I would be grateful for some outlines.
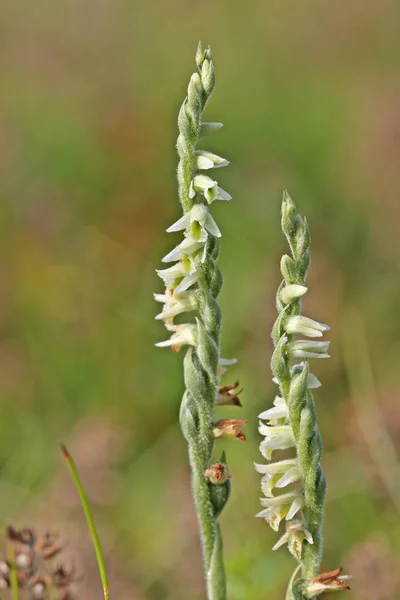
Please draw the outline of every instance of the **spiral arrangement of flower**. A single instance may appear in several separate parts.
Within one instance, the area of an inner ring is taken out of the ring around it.
[[[309,371],[309,358],[328,358],[329,342],[316,340],[329,330],[328,326],[301,314],[301,300],[308,290],[305,285],[310,259],[310,236],[306,220],[299,215],[290,196],[285,191],[282,204],[282,229],[290,246],[291,256],[284,254],[281,260],[281,271],[283,280],[278,289],[276,297],[278,316],[272,331],[274,350],[271,362],[272,373],[279,390],[272,407],[261,413],[259,431],[264,438],[260,445],[260,453],[270,462],[266,464],[256,464],[256,470],[263,475],[261,485],[264,496],[261,500],[262,510],[257,516],[265,519],[274,531],[278,531],[283,520],[285,521],[285,531],[273,549],[286,545],[291,553],[299,562],[302,577],[290,586],[290,597],[298,599],[311,598],[328,589],[344,589],[347,585],[345,577],[340,576],[340,571],[329,581],[317,580],[322,556],[322,533],[325,487],[325,478],[320,462],[322,454],[322,441],[317,422],[315,404],[311,390],[321,385],[316,376]],[[293,457],[276,460],[276,451],[285,451],[294,450]],[[280,492],[289,486],[289,492],[273,494]],[[312,339],[298,339],[297,335]]]
[[[166,230],[171,233],[183,231],[184,240],[163,258],[163,262],[175,264],[157,272],[165,285],[165,293],[155,295],[155,299],[163,304],[162,310],[156,318],[162,320],[172,337],[155,345],[162,347],[170,346],[175,352],[187,346],[184,362],[185,392],[181,403],[180,416],[181,427],[188,444],[192,478],[192,488],[201,537],[208,599],[225,600],[226,593],[221,534],[217,519],[228,499],[230,488],[230,478],[224,452],[218,462],[212,462],[214,440],[220,438],[246,439],[240,428],[246,421],[239,419],[214,419],[214,406],[229,405],[240,406],[238,382],[227,386],[221,385],[220,379],[227,366],[233,362],[220,357],[221,312],[217,300],[222,284],[222,277],[217,263],[221,233],[209,209],[214,201],[228,201],[232,198],[216,181],[201,171],[227,166],[229,161],[209,151],[196,149],[200,137],[218,130],[223,124],[202,122],[202,114],[215,85],[214,68],[210,48],[203,50],[199,43],[196,59],[198,71],[191,76],[187,96],[180,109],[178,120],[179,134],[177,145],[179,157],[178,175],[179,195],[184,215]],[[175,323],[174,318],[187,313],[194,313],[194,318],[185,323]]]

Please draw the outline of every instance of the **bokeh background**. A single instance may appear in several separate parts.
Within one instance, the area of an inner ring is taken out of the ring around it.
[[[151,296],[163,287],[154,270],[177,239],[164,231],[180,214],[176,190],[176,116],[191,73],[198,39],[213,46],[218,86],[207,111],[207,119],[224,121],[224,130],[207,139],[208,148],[230,159],[230,168],[217,172],[222,186],[234,196],[231,203],[215,203],[214,215],[223,232],[221,262],[225,282],[220,299],[224,315],[223,356],[240,358],[227,379],[241,378],[243,408],[218,413],[248,419],[247,443],[225,442],[233,483],[232,497],[222,517],[230,600],[281,599],[295,562],[284,549],[271,553],[277,535],[253,515],[259,510],[259,479],[251,464],[258,459],[257,414],[270,405],[274,394],[269,368],[275,291],[279,281],[279,257],[287,249],[278,223],[282,189],[287,188],[310,223],[313,245],[306,314],[331,324],[331,360],[313,365],[324,386],[315,394],[325,446],[324,466],[328,481],[325,533],[325,570],[341,565],[355,577],[348,600],[394,600],[400,597],[400,368],[400,254],[399,250],[400,188],[400,4],[391,0],[326,1],[322,0],[215,1],[151,0],[3,0],[0,28],[1,115],[0,318],[0,513],[2,522],[59,530],[68,540],[68,549],[82,577],[78,597],[88,600],[101,598],[94,558],[79,503],[56,447],[59,438],[70,444],[93,504],[108,560],[113,597],[122,600],[198,600],[204,597],[195,515],[191,503],[186,448],[176,422],[182,389],[182,357],[153,347],[166,333],[154,317],[158,309]]]

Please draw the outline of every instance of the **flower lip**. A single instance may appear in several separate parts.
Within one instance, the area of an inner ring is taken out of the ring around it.
[[[311,533],[304,527],[303,523],[299,522],[295,522],[287,525],[286,532],[278,541],[273,547],[272,550],[276,550],[285,544],[288,544],[288,548],[292,555],[296,557],[300,561],[302,549],[302,545],[305,539],[309,544],[313,544],[313,539]]]
[[[185,312],[191,312],[197,309],[198,305],[196,295],[189,293],[182,293],[184,294],[170,295],[168,294],[164,295],[160,295],[163,299],[154,298],[164,303],[162,311],[154,318],[157,320],[163,320],[173,318],[178,315]]]
[[[255,468],[257,472],[262,474],[271,473],[269,474],[284,473],[288,469],[297,466],[297,459],[293,458],[294,459],[286,459],[279,461],[267,464],[260,464],[254,463]]]
[[[270,426],[264,425],[261,421],[260,423],[259,430],[262,435],[265,435],[265,440],[262,441],[260,445],[260,452],[267,460],[271,460],[272,452],[275,450],[285,450],[295,446],[295,441],[293,435],[292,429],[289,425]]]
[[[284,399],[279,396],[276,396],[273,402],[274,406],[264,411],[258,415],[258,418],[262,420],[266,420],[275,424],[275,422],[277,423],[279,419],[285,419],[289,416],[288,408]]]

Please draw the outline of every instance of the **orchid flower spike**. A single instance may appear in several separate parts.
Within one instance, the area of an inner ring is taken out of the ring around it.
[[[272,549],[287,546],[289,551],[299,562],[300,578],[296,579],[297,571],[290,582],[287,597],[294,600],[304,600],[315,597],[324,591],[344,589],[348,586],[338,572],[328,573],[326,577],[319,574],[323,548],[322,527],[324,509],[325,479],[320,462],[322,454],[322,441],[316,418],[315,405],[311,390],[320,387],[321,383],[314,374],[310,372],[308,361],[313,358],[328,358],[329,341],[316,340],[329,331],[329,326],[302,314],[301,301],[307,292],[306,277],[309,264],[310,237],[307,222],[298,214],[294,202],[285,191],[282,203],[282,228],[289,244],[291,256],[285,254],[281,261],[282,282],[278,289],[276,299],[278,317],[273,327],[272,336],[274,347],[271,363],[273,378],[279,389],[272,406],[261,413],[259,431],[264,438],[260,445],[260,452],[269,463],[255,465],[257,471],[262,474],[261,488],[265,497],[261,501],[263,508],[257,516],[265,519],[272,529],[278,531],[282,522],[286,523],[286,531]],[[276,453],[282,450],[292,452],[291,458],[276,457]],[[298,339],[298,335],[304,337],[309,339]],[[280,493],[289,486],[289,491]]]
[[[167,229],[168,233],[180,233],[182,237],[176,246],[165,255],[162,261],[168,265],[156,272],[165,285],[165,292],[153,295],[163,306],[156,319],[162,321],[170,335],[169,339],[156,343],[157,347],[168,347],[177,352],[185,347],[184,370],[185,392],[181,403],[180,418],[181,427],[188,444],[194,502],[197,513],[203,552],[207,592],[209,600],[225,600],[226,595],[221,536],[218,518],[228,499],[230,487],[230,476],[224,454],[219,461],[211,462],[215,438],[220,438],[222,442],[232,439],[246,440],[241,428],[245,420],[214,418],[214,407],[219,406],[241,406],[239,382],[223,385],[220,380],[228,366],[237,361],[220,358],[221,315],[217,300],[222,284],[222,277],[218,265],[219,244],[222,234],[211,212],[214,202],[231,200],[230,194],[224,190],[210,173],[229,164],[226,159],[206,149],[196,147],[200,138],[220,129],[222,123],[203,122],[203,112],[214,88],[215,79],[214,66],[210,48],[205,49],[199,44],[196,56],[197,71],[190,78],[186,97],[180,109],[178,119],[179,136],[177,142],[179,161],[177,172],[180,202],[183,214]]]

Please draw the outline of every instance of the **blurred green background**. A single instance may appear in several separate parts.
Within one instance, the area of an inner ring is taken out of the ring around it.
[[[279,281],[279,258],[286,249],[279,223],[281,192],[286,187],[311,225],[312,263],[305,313],[332,325],[331,359],[313,365],[324,386],[315,394],[325,446],[324,466],[328,482],[325,531],[325,571],[341,565],[355,577],[348,600],[394,600],[400,598],[400,368],[399,273],[400,165],[400,4],[395,1],[256,0],[247,4],[238,1],[128,0],[3,0],[0,30],[1,109],[0,324],[0,513],[3,522],[60,530],[69,541],[67,548],[84,578],[79,585],[79,597],[89,600],[102,597],[93,556],[79,504],[56,448],[60,438],[72,449],[93,504],[110,569],[113,597],[122,600],[198,600],[204,597],[196,524],[190,494],[186,447],[176,422],[182,389],[182,357],[153,347],[166,333],[154,317],[159,309],[151,295],[163,287],[154,270],[177,239],[164,231],[180,214],[176,189],[176,118],[192,68],[198,39],[213,47],[218,83],[206,119],[225,122],[224,130],[207,139],[208,148],[231,160],[230,168],[217,172],[222,186],[234,196],[231,203],[215,203],[214,215],[223,233],[221,263],[225,281],[220,299],[224,315],[223,356],[240,358],[227,379],[241,378],[243,408],[217,413],[249,419],[247,443],[217,443],[227,450],[233,484],[232,497],[222,517],[230,600],[281,599],[295,562],[286,550],[270,551],[277,537],[264,522],[253,517],[259,509],[259,478],[252,465],[258,459],[257,413],[271,405],[274,391],[269,369],[275,291]]]

